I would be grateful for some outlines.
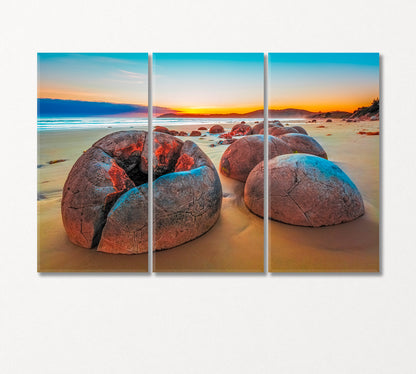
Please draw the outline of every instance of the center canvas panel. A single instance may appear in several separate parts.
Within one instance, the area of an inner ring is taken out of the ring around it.
[[[153,234],[154,272],[263,272],[264,255],[263,238],[263,219],[250,211],[245,203],[252,197],[244,192],[249,173],[264,159],[264,136],[260,133],[263,126],[264,55],[259,53],[155,53],[153,57],[153,126],[154,130],[153,179]],[[262,187],[264,178],[263,174],[257,174],[254,183]]]

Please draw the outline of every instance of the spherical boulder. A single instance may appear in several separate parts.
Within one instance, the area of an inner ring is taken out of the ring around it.
[[[106,136],[95,143],[77,160],[69,174],[64,186],[61,208],[64,227],[70,240],[75,244],[87,248],[98,246],[97,251],[118,254],[134,254],[148,252],[148,210],[149,198],[147,178],[149,139],[145,131],[120,131]],[[219,217],[222,199],[222,189],[218,174],[210,159],[191,141],[183,142],[171,135],[154,132],[154,151],[153,158],[155,219],[155,250],[171,248],[202,235],[211,228]]]
[[[219,125],[216,125],[212,126],[209,130],[209,131],[211,134],[222,133],[226,131],[224,129],[223,126]]]
[[[252,135],[237,140],[231,144],[223,154],[220,163],[220,172],[226,176],[240,181],[245,182],[251,170],[264,159],[264,135]],[[278,155],[292,153],[291,148],[284,142],[279,139],[270,136],[268,137],[269,147],[269,153],[270,157],[274,157]]]
[[[252,134],[263,134],[264,132],[264,123],[262,122],[254,126],[252,130]],[[270,130],[271,128],[276,127],[283,127],[283,126],[280,122],[278,123],[269,123],[268,127],[270,132]]]
[[[270,129],[269,130],[269,135],[271,135],[277,137],[278,137],[285,134],[294,133],[299,133],[295,128],[289,127],[275,127]]]
[[[300,126],[295,125],[297,126],[290,126],[295,129],[300,133],[306,135],[308,135],[307,131],[302,127]]]
[[[297,134],[289,133],[291,134],[286,134],[279,137],[282,140],[287,143],[294,153],[303,153],[310,154],[327,159],[327,154],[320,144],[312,137],[302,134]]]
[[[199,127],[198,130],[202,131],[207,130],[207,128],[203,126],[201,127]]]
[[[61,211],[64,227],[70,241],[79,246],[91,248],[98,244],[107,214],[117,199],[130,189],[134,188],[136,184],[145,183],[147,176],[141,172],[140,168],[142,151],[146,140],[146,132],[138,131],[122,131],[108,135],[97,142],[84,153],[80,157],[75,163],[70,172],[64,185],[61,204]]]
[[[186,141],[181,148],[177,156],[175,165],[169,172],[156,179],[153,186],[154,196],[154,219],[153,223],[154,231],[154,250],[160,250],[174,247],[199,237],[209,230],[216,222],[220,214],[222,199],[222,189],[218,174],[212,162],[196,144],[190,141]],[[98,249],[100,251],[116,253],[140,253],[148,250],[144,246],[140,246],[141,239],[147,237],[147,224],[139,212],[147,208],[146,202],[148,197],[147,184],[129,191],[120,198],[109,213]]]
[[[188,133],[184,131],[180,131],[178,135],[179,136],[188,136]]]
[[[155,132],[159,132],[163,133],[170,134],[170,130],[168,128],[161,126],[156,126],[154,129]]]
[[[293,225],[317,227],[333,225],[351,221],[364,214],[364,204],[359,190],[346,174],[334,163],[316,156],[304,154],[280,155],[270,160],[268,165],[270,202],[269,218]],[[264,173],[264,163],[260,163],[250,174],[245,185],[244,200],[248,208],[257,215],[263,216],[264,184],[258,182],[258,177]]]
[[[252,133],[252,129],[250,125],[245,124],[244,120],[241,124],[234,125],[230,133],[233,136],[244,136],[249,135]]]
[[[193,137],[197,136],[201,136],[201,132],[196,130],[193,131],[192,130],[189,136]]]

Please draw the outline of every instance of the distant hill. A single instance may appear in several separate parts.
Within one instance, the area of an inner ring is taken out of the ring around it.
[[[200,114],[178,113],[166,113],[157,117],[160,118],[263,118],[263,110],[257,110],[252,112],[244,113],[238,113],[216,114]],[[289,108],[285,109],[269,109],[269,118],[307,118],[315,113],[306,110],[298,109]]]
[[[49,116],[78,116],[82,117],[93,116],[101,116],[112,115],[129,116],[134,113],[142,113],[144,116],[147,112],[147,106],[128,104],[122,104],[106,102],[96,102],[72,100],[66,100],[42,98],[38,100],[38,117]]]
[[[80,100],[67,100],[44,98],[38,98],[38,117],[91,117],[95,116],[118,117],[145,117],[147,114],[147,105],[125,104],[106,102],[78,101]],[[172,110],[165,108],[156,106],[152,108],[160,113],[165,113]]]

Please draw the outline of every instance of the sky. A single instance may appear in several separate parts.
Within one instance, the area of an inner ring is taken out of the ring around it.
[[[38,98],[103,102],[142,105],[147,106],[147,87],[148,57],[147,53],[38,53]]]
[[[372,100],[379,97],[379,55],[375,53],[269,53],[269,108],[274,109],[294,108],[315,111],[330,111],[334,110],[353,111],[359,107],[371,105]]]
[[[244,113],[263,108],[264,55],[260,53],[154,53],[153,58],[153,103],[158,106],[167,107],[180,112],[200,114]]]
[[[262,53],[154,53],[153,58],[153,101],[155,115],[177,111],[186,113],[203,114],[246,113],[263,108],[264,57]],[[325,111],[338,110],[353,111],[359,107],[369,105],[373,99],[379,97],[379,55],[367,53],[269,53],[269,107],[273,109],[295,108],[313,111]],[[132,110],[144,116],[147,109],[147,53],[39,53],[38,58],[38,98],[126,104],[138,106]],[[100,113],[102,105],[82,109],[86,113]],[[42,103],[41,109],[47,108],[53,114],[54,101]],[[112,113],[119,111],[121,107],[106,108]],[[77,103],[69,103],[71,108]]]

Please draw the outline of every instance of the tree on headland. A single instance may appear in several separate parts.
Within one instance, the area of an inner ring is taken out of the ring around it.
[[[350,118],[354,118],[369,117],[367,118],[374,117],[378,117],[379,115],[379,98],[377,98],[372,101],[371,105],[367,107],[363,107],[359,108],[352,114]]]

